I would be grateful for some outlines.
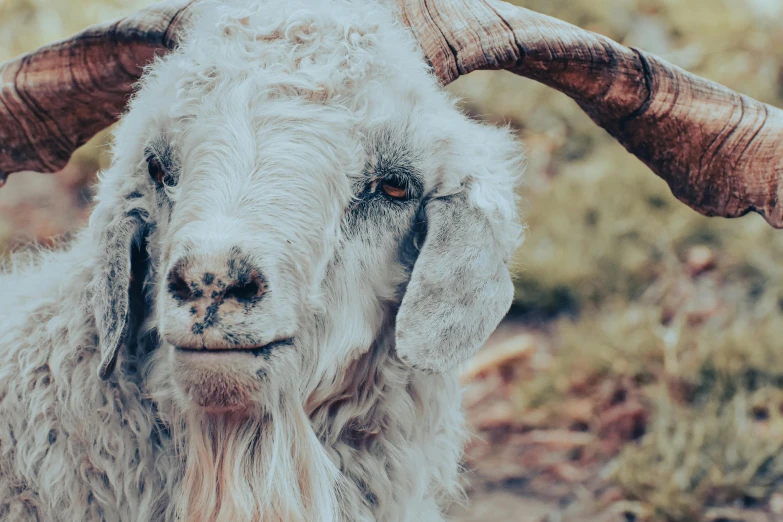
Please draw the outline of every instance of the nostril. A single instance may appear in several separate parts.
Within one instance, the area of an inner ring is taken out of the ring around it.
[[[182,300],[192,298],[192,292],[190,286],[183,276],[183,266],[179,263],[169,272],[168,279],[168,292],[176,299]]]
[[[265,281],[257,272],[252,272],[231,285],[224,291],[224,299],[232,298],[242,302],[252,301],[261,297],[265,291]]]

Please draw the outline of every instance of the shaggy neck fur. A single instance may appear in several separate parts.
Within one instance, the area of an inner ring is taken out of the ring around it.
[[[283,406],[265,416],[251,417],[230,414],[214,416],[191,414],[186,418],[175,420],[171,430],[172,441],[176,448],[176,457],[185,462],[183,473],[174,490],[176,501],[171,507],[177,511],[170,518],[199,522],[225,522],[241,520],[266,521],[284,520],[292,522],[314,520],[342,520],[337,510],[341,487],[339,473],[314,435],[300,407]]]

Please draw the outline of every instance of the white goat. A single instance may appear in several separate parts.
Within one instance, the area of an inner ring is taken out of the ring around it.
[[[64,248],[16,259],[0,279],[0,518],[4,521],[194,521],[198,522],[287,521],[441,521],[445,507],[458,495],[456,481],[465,435],[456,367],[485,341],[510,305],[513,290],[506,263],[521,238],[513,189],[522,168],[518,143],[509,132],[470,121],[458,111],[430,73],[412,37],[385,4],[344,0],[204,1],[179,49],[150,66],[116,133],[113,165],[102,174],[89,226]]]

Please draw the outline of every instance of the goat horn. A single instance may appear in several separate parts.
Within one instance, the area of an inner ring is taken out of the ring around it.
[[[0,186],[8,174],[25,170],[53,173],[65,166],[73,151],[116,120],[123,110],[135,83],[154,56],[173,48],[190,2],[186,0],[167,0],[132,15],[113,22],[91,26],[73,37],[51,44],[0,65]]]
[[[495,0],[400,0],[404,19],[413,31],[440,80],[446,85],[460,76],[479,69],[505,69],[555,88],[572,98],[598,124],[665,181],[678,199],[706,216],[739,217],[751,211],[759,212],[773,227],[783,228],[783,209],[778,204],[780,185],[779,173],[783,167],[783,111],[755,100],[685,71],[645,52],[620,45],[610,39],[547,16]]]
[[[783,112],[683,70],[645,52],[620,45],[610,39],[547,16],[495,0],[396,0],[405,23],[409,25],[443,85],[477,69],[506,69],[554,88],[573,98],[588,115],[668,183],[676,198],[707,216],[738,217],[752,211],[758,212],[774,227],[783,229],[783,210],[778,206],[779,172],[783,167]],[[22,170],[55,171],[66,163],[72,151],[101,129],[112,123],[121,111],[142,68],[155,54],[172,48],[189,0],[168,0],[116,23],[92,27],[68,40],[53,44],[0,66],[0,175]]]

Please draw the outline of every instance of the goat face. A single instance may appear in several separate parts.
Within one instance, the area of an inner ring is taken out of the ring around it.
[[[325,382],[335,382],[353,359],[372,349],[395,350],[401,361],[423,370],[445,371],[471,354],[486,338],[510,305],[512,286],[506,265],[519,236],[513,192],[520,156],[516,142],[507,132],[468,121],[446,100],[400,33],[358,27],[356,39],[336,44],[324,36],[313,43],[292,29],[301,12],[284,21],[286,32],[268,24],[268,40],[253,32],[253,45],[265,46],[250,66],[227,54],[253,18],[224,18],[218,36],[187,46],[154,65],[117,132],[114,166],[103,176],[91,224],[103,254],[92,289],[103,354],[101,375],[109,375],[121,345],[139,343],[138,331],[154,332],[157,346],[150,362],[167,375],[180,406],[216,411],[261,409],[286,395],[304,401]],[[134,272],[131,251],[143,238],[147,259],[145,272]],[[332,34],[328,14],[298,20],[309,35],[317,19],[324,34]],[[136,298],[131,279],[146,282]],[[296,63],[289,71],[279,72],[286,59]],[[330,68],[330,56],[348,52]],[[343,27],[334,33],[344,38],[352,32]]]
[[[163,181],[157,183],[156,215],[170,210],[168,219],[158,218],[161,245],[156,320],[163,352],[183,395],[207,409],[245,408],[260,401],[267,402],[285,386],[295,393],[309,369],[306,362],[317,360],[319,346],[315,345],[315,317],[324,317],[329,304],[321,287],[339,241],[340,223],[353,195],[346,171],[359,175],[360,151],[337,114],[325,107],[304,103],[269,104],[247,115],[226,106],[211,109],[212,99],[196,108],[197,117],[181,128],[167,127],[168,136],[156,150],[147,150],[147,167]],[[166,171],[177,171],[176,187],[165,191]],[[181,143],[176,152],[165,152],[176,141]],[[233,100],[243,99],[241,91],[230,95]]]

